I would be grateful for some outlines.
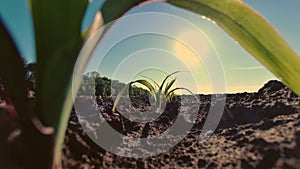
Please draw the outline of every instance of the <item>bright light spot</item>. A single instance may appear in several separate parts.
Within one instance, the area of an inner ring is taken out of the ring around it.
[[[201,65],[201,59],[205,58],[209,51],[209,42],[201,32],[192,31],[188,31],[179,36],[179,40],[176,41],[174,47],[175,45],[175,50],[176,56],[184,63],[188,65],[186,66],[197,66]]]
[[[211,46],[209,41],[205,35],[200,31],[186,31],[179,35],[179,39],[174,43],[174,48],[177,58],[181,60],[190,70],[193,77],[190,79],[186,77],[186,74],[178,74],[178,75],[182,81],[182,84],[179,84],[179,86],[187,88],[194,93],[211,93],[212,89],[210,87],[210,80],[206,69],[204,66],[205,61],[210,58],[211,54]],[[184,90],[179,92],[186,94],[190,94]]]
[[[190,66],[193,65],[199,64],[200,62],[200,61],[197,55],[190,49],[184,44],[182,42],[178,42],[178,40],[175,44],[175,48],[176,56],[180,59],[186,64]]]
[[[202,15],[201,18],[206,20],[208,18],[206,16]]]

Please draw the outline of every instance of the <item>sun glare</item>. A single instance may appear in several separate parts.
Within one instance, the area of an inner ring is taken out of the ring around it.
[[[201,65],[201,59],[204,59],[207,54],[209,49],[208,40],[203,36],[201,32],[189,31],[188,32],[184,32],[182,35],[178,35],[180,40],[176,40],[174,45],[175,49],[175,53],[178,58],[182,61],[189,66]]]

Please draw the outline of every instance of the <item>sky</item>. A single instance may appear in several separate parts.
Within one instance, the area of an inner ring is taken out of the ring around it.
[[[189,88],[194,92],[203,93],[216,93],[224,91],[227,93],[232,93],[248,91],[249,92],[256,91],[265,83],[269,80],[276,78],[232,39],[220,28],[212,22],[196,14],[177,8],[165,3],[158,2],[136,7],[126,13],[126,16],[115,23],[111,29],[97,47],[88,66],[86,71],[99,71],[101,75],[105,76],[125,82],[140,78],[142,74],[148,76],[159,82],[169,73],[178,70],[186,70],[176,74],[177,82],[177,86]],[[300,0],[277,0],[276,2],[269,0],[260,1],[250,0],[245,0],[246,3],[256,10],[274,26],[292,48],[300,55],[300,12],[298,8],[300,5]],[[14,38],[22,56],[29,62],[35,61],[35,56],[34,31],[30,13],[30,9],[26,0],[2,0],[0,3],[0,15]],[[89,5],[82,26],[82,30],[88,28],[92,22],[95,14],[103,3],[103,0],[94,0]],[[134,34],[140,30],[145,31],[141,34]],[[223,83],[225,84],[225,89],[221,88]],[[103,58],[101,64],[99,58]]]

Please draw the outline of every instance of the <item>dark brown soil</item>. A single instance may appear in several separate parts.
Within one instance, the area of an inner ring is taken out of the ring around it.
[[[210,100],[210,95],[201,95],[201,103],[196,121],[189,133],[180,143],[165,153],[143,159],[121,157],[106,151],[93,142],[84,131],[78,120],[88,121],[92,130],[102,122],[96,120],[95,116],[100,112],[105,118],[111,126],[124,135],[135,137],[149,137],[157,135],[171,126],[177,117],[176,111],[180,107],[184,110],[189,111],[188,107],[183,107],[179,104],[178,100],[168,105],[164,114],[155,121],[148,123],[147,129],[144,128],[145,124],[134,123],[127,120],[119,114],[111,112],[112,105],[112,101],[108,99],[95,100],[91,98],[81,98],[83,103],[88,102],[94,104],[86,111],[90,113],[84,117],[77,116],[74,110],[70,118],[63,148],[63,156],[62,163],[64,169],[123,168],[285,168],[300,168],[300,98],[296,96],[293,92],[278,81],[270,81],[256,93],[227,94],[226,106],[221,120],[216,131],[205,142],[201,143],[197,140],[201,131],[209,110]],[[17,163],[20,157],[16,155],[15,151],[20,143],[16,143],[21,132],[15,119],[0,107],[0,169],[16,169],[21,168]],[[141,109],[146,109],[147,105],[145,101],[137,104],[139,98],[135,102],[135,108],[142,104]],[[190,118],[187,112],[184,117],[186,123],[191,123]],[[194,105],[192,101],[186,100],[182,100],[186,102],[190,102]],[[101,138],[101,132],[97,134]],[[25,152],[26,156],[31,152]]]
[[[198,137],[209,110],[210,96],[201,95],[201,99],[202,103],[199,110],[199,114],[197,120],[189,134],[176,146],[167,152],[151,157],[143,159],[121,157],[108,152],[99,147],[87,136],[78,122],[76,114],[73,111],[65,139],[63,163],[64,168],[300,168],[300,98],[296,96],[293,92],[279,82],[275,81],[271,81],[256,93],[244,93],[227,95],[226,107],[222,118],[218,128],[210,138],[203,143],[198,143]],[[144,129],[144,125],[127,121],[120,114],[111,113],[112,101],[103,99],[99,105],[95,104],[94,109],[100,110],[103,115],[112,127],[126,135],[134,137],[142,137]],[[150,129],[148,129],[146,136],[150,137],[159,133],[172,125],[172,120],[174,115],[166,113],[164,117],[161,116],[156,122],[149,123]],[[94,99],[84,98],[88,100],[92,101]],[[169,106],[167,111],[172,111]],[[189,117],[185,117],[187,121]]]

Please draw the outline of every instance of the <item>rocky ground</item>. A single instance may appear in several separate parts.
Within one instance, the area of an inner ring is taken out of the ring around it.
[[[79,122],[90,132],[94,133],[100,140],[102,135],[96,130],[104,121],[98,118],[100,112],[113,128],[123,134],[132,137],[137,137],[148,138],[159,134],[171,126],[176,118],[181,117],[188,125],[194,121],[189,116],[189,111],[192,106],[180,105],[178,101],[166,106],[165,112],[155,121],[148,123],[148,128],[143,124],[128,121],[118,113],[111,112],[112,104],[111,100],[98,99],[97,101],[87,98],[81,98],[81,104],[88,104],[93,105],[81,111],[87,114],[77,114],[73,111],[70,119],[63,149],[63,168],[106,168],[300,168],[300,99],[290,90],[278,81],[270,81],[256,93],[249,93],[231,94],[227,95],[225,110],[217,129],[205,142],[198,142],[199,135],[206,119],[210,105],[210,96],[200,95],[201,103],[196,120],[192,128],[180,143],[166,152],[158,155],[146,158],[135,158],[121,157],[107,151],[95,144],[92,140],[86,133]],[[185,111],[183,118],[176,113],[179,108]],[[139,109],[147,109],[147,103],[141,107],[135,106]],[[130,143],[126,143],[123,149],[130,149]],[[142,152],[147,152],[147,150],[139,150]],[[184,100],[183,103],[192,101]],[[115,144],[114,139],[110,143]],[[169,137],[176,137],[174,134]]]

